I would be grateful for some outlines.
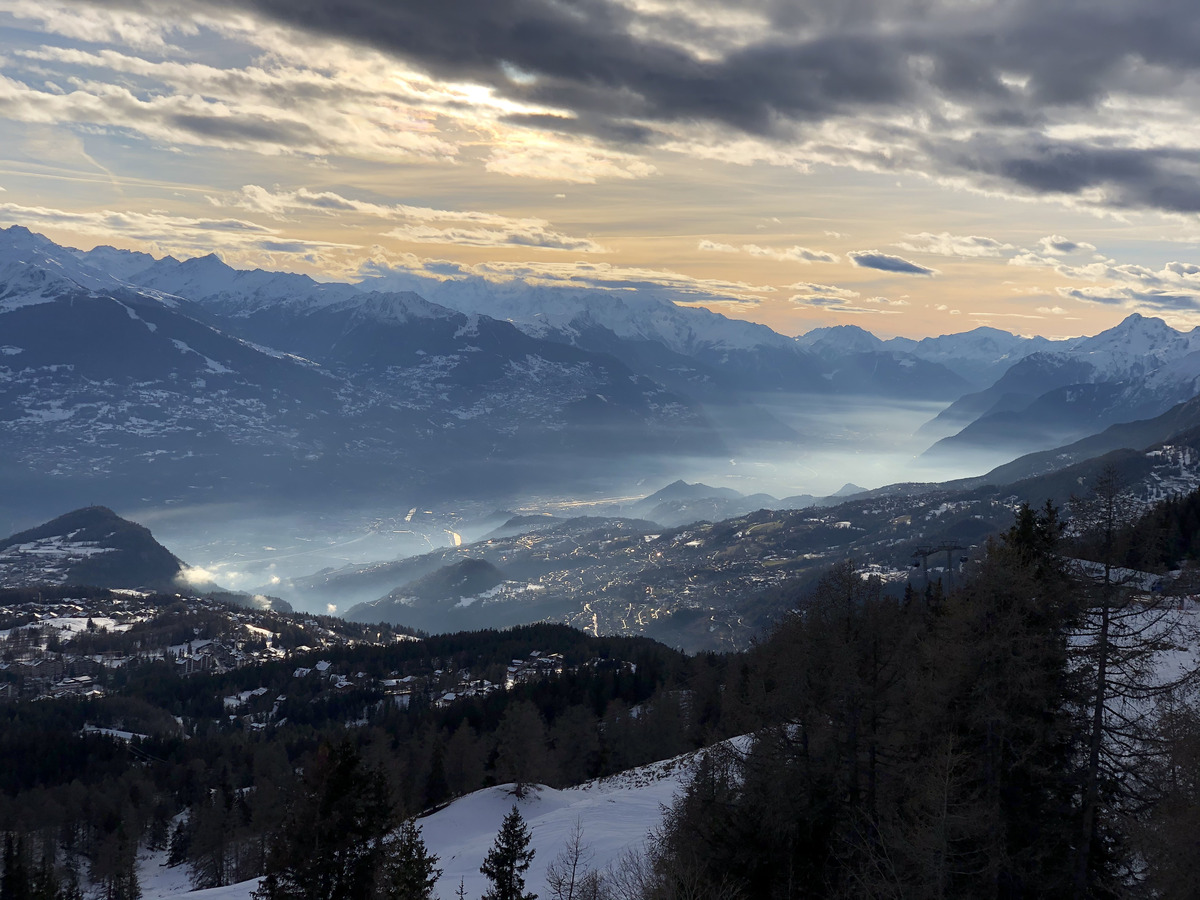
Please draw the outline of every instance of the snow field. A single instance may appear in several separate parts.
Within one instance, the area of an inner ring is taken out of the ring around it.
[[[428,850],[439,857],[437,866],[444,871],[435,890],[441,900],[453,900],[462,879],[468,897],[480,897],[489,885],[478,869],[495,839],[503,819],[515,803],[527,823],[535,856],[526,875],[526,890],[548,899],[546,868],[562,850],[577,821],[582,829],[587,867],[602,870],[616,863],[627,850],[643,847],[649,832],[660,824],[663,813],[685,785],[697,754],[691,753],[563,790],[540,786],[527,790],[525,798],[516,798],[511,784],[484,789],[460,798],[417,822]],[[203,891],[190,891],[185,867],[164,867],[165,853],[142,855],[139,870],[144,900],[248,900],[258,884],[258,879]],[[736,738],[733,745],[744,748],[747,738]]]

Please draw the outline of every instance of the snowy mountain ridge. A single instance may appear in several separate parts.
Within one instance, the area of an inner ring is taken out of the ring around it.
[[[397,273],[362,280],[360,287],[413,291],[437,303],[459,311],[510,320],[532,335],[570,337],[597,325],[623,339],[656,341],[675,352],[690,356],[701,350],[748,350],[763,346],[781,349],[793,348],[793,341],[763,325],[729,318],[702,307],[681,306],[667,298],[650,292],[581,289],[528,285],[522,282],[496,283],[475,279],[437,281]]]
[[[1122,381],[1143,376],[1179,359],[1200,348],[1200,328],[1187,332],[1176,331],[1158,317],[1146,317],[1134,312],[1117,325],[1094,336],[1076,339],[1057,352],[1073,355],[1085,361],[1093,367],[1096,381]]]
[[[509,323],[452,311],[410,294],[368,293],[350,285],[323,285],[301,275],[236,271],[212,255],[181,263],[168,257],[128,277],[140,257],[107,248],[79,255],[23,228],[0,229],[0,439],[0,489],[13,510],[25,506],[30,519],[79,502],[79,495],[120,508],[137,501],[243,495],[246,488],[271,496],[311,497],[326,485],[365,491],[408,490],[454,471],[453,490],[505,490],[514,480],[576,477],[581,453],[603,464],[625,452],[659,452],[683,436],[721,453],[719,437],[688,399],[602,354],[530,337]],[[128,281],[93,268],[89,260],[113,265]]]
[[[20,226],[14,226],[4,231],[4,240],[0,242],[0,314],[22,307],[48,302],[65,293],[85,293],[114,290],[122,286],[118,279],[81,261],[51,241]]]

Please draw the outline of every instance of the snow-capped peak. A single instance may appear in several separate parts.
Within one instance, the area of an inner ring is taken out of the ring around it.
[[[81,290],[89,292],[114,289],[122,286],[118,279],[83,262],[69,251],[46,238],[19,225],[0,230],[0,313],[24,306],[49,302],[66,293]]]
[[[816,328],[796,338],[797,345],[819,352],[829,350],[841,353],[858,353],[878,350],[883,347],[883,341],[872,333],[856,325],[845,324],[833,326]]]
[[[1094,336],[1076,339],[1067,348],[1070,353],[1085,360],[1094,366],[1098,374],[1097,380],[1121,380],[1149,372],[1168,362],[1184,356],[1193,349],[1191,337],[1173,329],[1160,318],[1143,316],[1135,312],[1115,326]]]

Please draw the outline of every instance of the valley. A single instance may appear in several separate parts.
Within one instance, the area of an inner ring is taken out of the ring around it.
[[[80,252],[17,227],[0,231],[0,512],[10,525],[0,551],[0,746],[14,766],[0,778],[0,816],[18,825],[0,880],[22,883],[38,849],[48,896],[173,896],[194,891],[243,900],[281,873],[329,863],[330,852],[290,854],[313,838],[384,865],[384,835],[413,815],[443,861],[442,892],[470,883],[510,795],[544,833],[537,847],[557,854],[567,811],[585,818],[605,868],[590,873],[598,897],[647,900],[633,881],[700,864],[666,839],[702,840],[711,820],[793,801],[752,792],[810,762],[791,755],[796,728],[817,737],[813,790],[860,776],[876,757],[853,748],[866,708],[886,711],[867,731],[891,754],[878,770],[898,809],[921,806],[901,793],[921,776],[912,766],[951,728],[951,765],[988,767],[973,720],[926,698],[930,671],[949,695],[1003,672],[992,693],[1042,667],[1010,715],[1053,714],[1095,740],[1076,701],[1042,696],[1057,679],[1080,679],[1082,697],[1136,696],[1137,739],[1178,748],[1145,698],[1163,685],[1088,686],[1097,622],[1133,622],[1106,635],[1158,674],[1179,669],[1179,692],[1192,682],[1200,485],[1200,336],[1136,314],[1098,335],[1054,342],[985,328],[915,342],[839,325],[795,337],[646,294],[604,304],[593,292],[532,286],[481,293],[448,283],[421,296],[387,278],[337,284],[281,272],[235,270],[214,255],[182,260],[99,247]],[[376,829],[344,816],[343,792],[378,793]],[[1061,778],[1096,779],[1077,740]],[[1097,499],[1107,495],[1114,543],[1097,543]],[[696,791],[707,779],[731,793],[716,814]],[[737,860],[774,838],[714,842]],[[864,797],[848,786],[827,802],[860,816]],[[608,813],[659,833],[663,839],[623,833]],[[917,826],[890,820],[878,828],[902,842]],[[859,872],[866,863],[833,857],[828,866]],[[1162,628],[1153,648],[1137,644],[1144,628]],[[647,812],[647,798],[673,804],[667,816]],[[331,807],[331,772],[347,779]]]

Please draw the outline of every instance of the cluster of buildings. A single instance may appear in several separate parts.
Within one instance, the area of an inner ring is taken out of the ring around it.
[[[0,601],[0,700],[35,699],[103,695],[108,676],[114,670],[153,661],[167,661],[179,677],[220,673],[328,645],[350,641],[313,619],[283,618],[277,612],[239,607],[208,598],[161,597],[132,590],[57,600],[27,599]],[[284,627],[304,638],[301,645],[286,649],[280,645],[279,632]],[[203,627],[189,625],[193,620],[203,622]]]

